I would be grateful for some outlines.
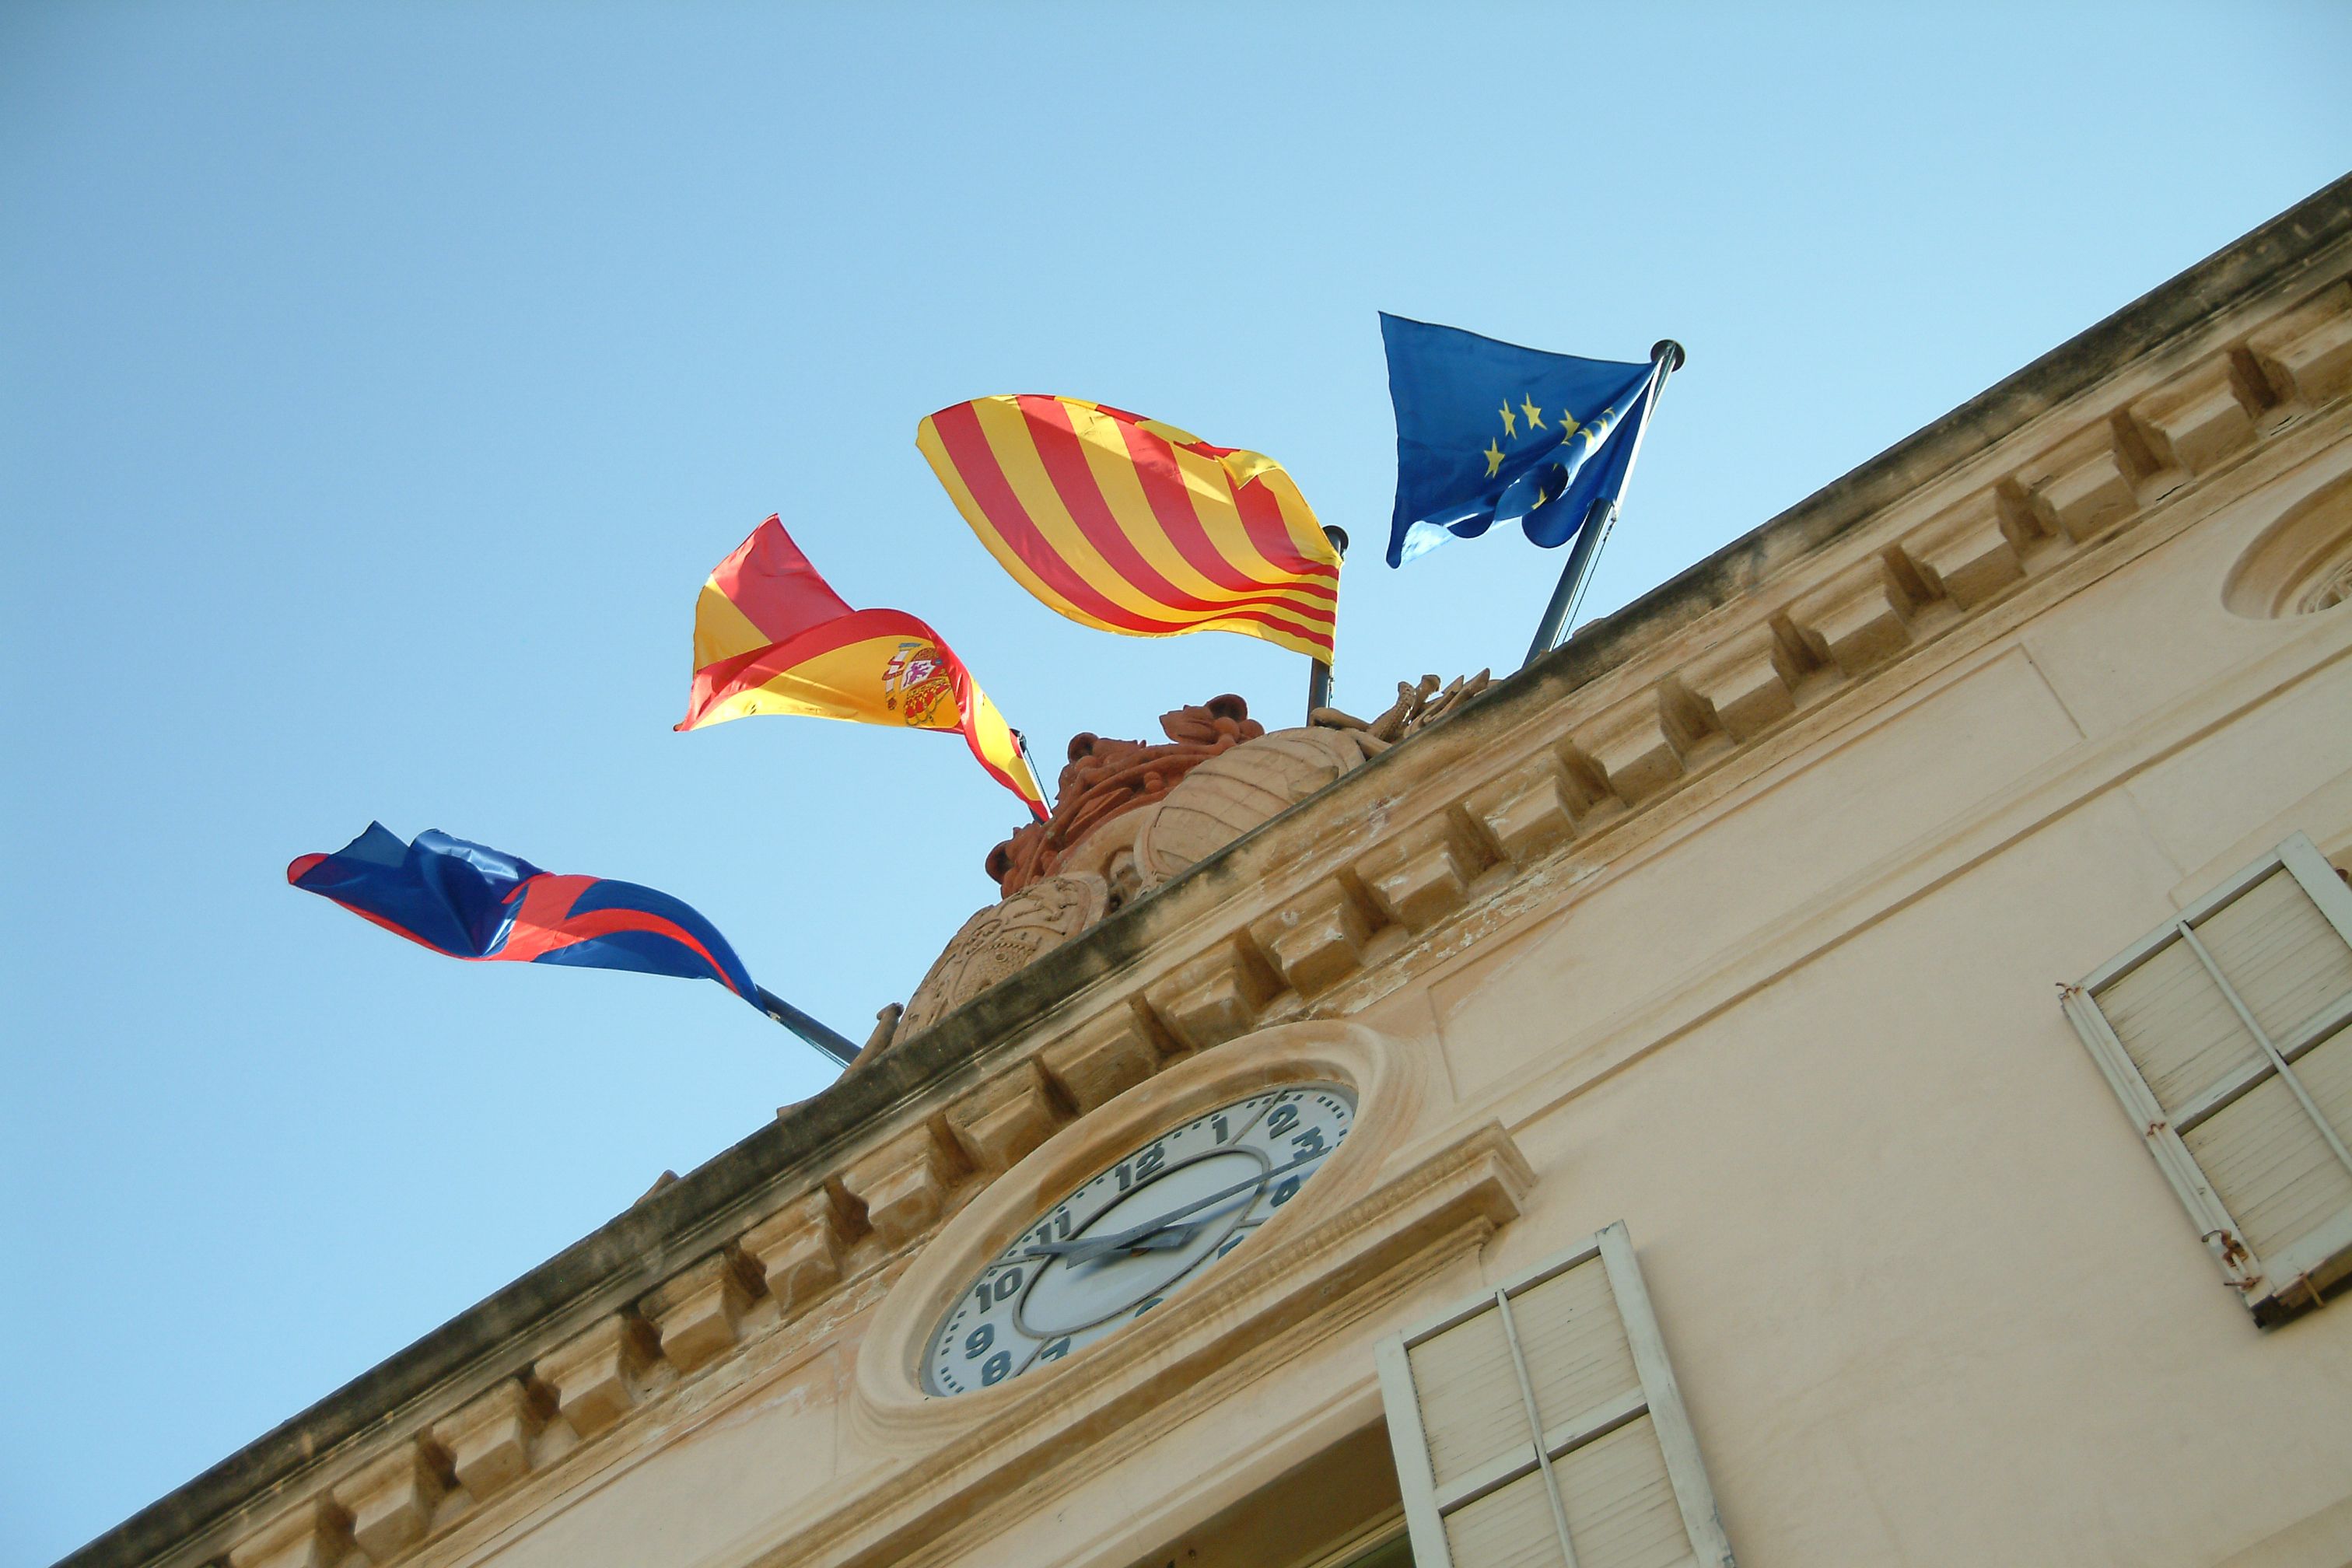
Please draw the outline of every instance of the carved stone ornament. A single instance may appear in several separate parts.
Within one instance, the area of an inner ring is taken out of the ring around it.
[[[1105,911],[1109,889],[1101,876],[1085,872],[1048,877],[973,915],[957,932],[920,983],[898,1020],[894,1038],[910,1038],[992,985],[1096,923]]]
[[[1135,848],[1135,863],[1144,889],[1155,888],[1335,781],[1365,761],[1367,751],[1356,731],[1317,727],[1277,731],[1234,748],[1190,771],[1139,831]]]
[[[1443,684],[1435,674],[1425,674],[1418,683],[1398,682],[1396,703],[1372,721],[1362,721],[1335,708],[1320,707],[1310,710],[1309,720],[1311,725],[1361,732],[1376,742],[1375,752],[1451,715],[1492,685],[1491,669],[1482,669],[1475,675]]]
[[[990,852],[986,868],[1007,898],[1070,865],[1082,841],[1112,818],[1160,801],[1192,769],[1230,749],[1264,734],[1264,726],[1249,718],[1244,699],[1227,693],[1160,716],[1168,744],[1108,739],[1085,731],[1072,738],[1058,782],[1055,809],[1047,822],[1028,824]]]

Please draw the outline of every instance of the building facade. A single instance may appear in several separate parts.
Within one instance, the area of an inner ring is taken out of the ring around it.
[[[2337,1568],[2352,1563],[2352,1305],[2334,1301],[2352,1253],[2352,180],[2231,246],[1507,680],[1383,716],[1272,732],[1217,702],[1171,716],[1168,746],[1079,748],[1055,841],[1015,839],[995,861],[1006,886],[840,1082],[70,1558],[76,1568],[1330,1568],[1360,1565],[2041,1563]]]

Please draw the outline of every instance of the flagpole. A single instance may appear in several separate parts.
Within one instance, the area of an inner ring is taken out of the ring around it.
[[[1332,663],[1320,659],[1311,659],[1307,702],[1308,722],[1317,709],[1329,706],[1332,691]],[[1327,540],[1343,560],[1350,538],[1342,528],[1326,525],[1322,531]]]
[[[1615,500],[1596,499],[1583,522],[1521,668],[1525,668],[1556,647],[1565,627],[1572,630],[1572,616],[1582,596],[1592,566],[1620,510],[1624,489],[1629,488],[1633,466],[1637,461],[1643,435],[1672,373],[1686,362],[1684,347],[1672,339],[1659,341],[1652,350],[1654,380],[1644,405],[1643,417],[1633,437],[1633,447],[1628,458],[1626,477]]]
[[[765,988],[755,984],[759,1005],[767,1016],[841,1066],[847,1066],[858,1053],[859,1047],[807,1014],[793,1006]]]
[[[1035,763],[1028,743],[1025,731],[1012,728],[1012,732],[1021,755],[1037,786],[1049,816],[1055,807],[1055,801],[1047,792],[1049,787],[1044,775]]]

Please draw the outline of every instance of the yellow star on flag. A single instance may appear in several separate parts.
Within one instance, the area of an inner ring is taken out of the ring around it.
[[[1562,414],[1563,426],[1560,439],[1562,444],[1566,444],[1575,436],[1580,427],[1579,424],[1569,411],[1563,409]]]
[[[1521,407],[1526,416],[1530,430],[1545,428],[1540,416],[1540,409],[1529,399],[1523,401]]]
[[[1516,435],[1516,426],[1515,416],[1509,405],[1506,403],[1497,410],[1504,424],[1506,435]]]
[[[1500,450],[1498,443],[1490,441],[1490,446],[1482,453],[1487,459],[1486,477],[1491,478],[1497,474],[1504,459],[1505,454]]]

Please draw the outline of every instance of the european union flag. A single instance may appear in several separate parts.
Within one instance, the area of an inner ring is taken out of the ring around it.
[[[1383,314],[1381,318],[1398,431],[1398,488],[1386,560],[1392,568],[1453,538],[1475,538],[1498,521],[1521,521],[1528,539],[1547,549],[1574,538],[1597,500],[1613,500],[1624,484],[1635,439],[1653,392],[1654,364],[1592,360],[1527,349],[1452,328]]]

